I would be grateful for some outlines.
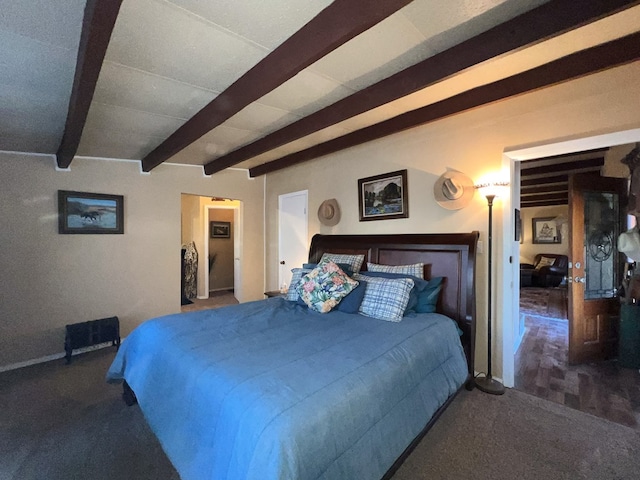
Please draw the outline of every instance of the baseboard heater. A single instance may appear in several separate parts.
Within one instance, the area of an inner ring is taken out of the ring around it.
[[[111,342],[113,346],[119,347],[120,343],[119,320],[117,316],[107,318],[67,325],[66,325],[65,348],[66,355],[65,356],[67,364],[71,362],[72,354],[73,350],[103,343]]]

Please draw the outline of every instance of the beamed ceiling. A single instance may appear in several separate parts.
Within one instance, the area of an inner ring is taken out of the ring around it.
[[[580,173],[599,173],[604,165],[607,148],[588,151],[524,161],[520,162],[521,175],[520,190],[520,208],[560,205],[568,205],[569,175]]]
[[[152,171],[164,162],[203,165],[207,175],[232,167],[247,169],[251,176],[259,176],[487,104],[639,60],[640,56],[640,1],[604,0],[491,0],[438,2],[431,0],[270,0],[266,1],[191,0],[0,0],[0,150],[56,155],[58,167],[68,167],[76,156],[140,160],[143,171]],[[566,174],[558,172],[558,179],[532,195],[556,195]]]

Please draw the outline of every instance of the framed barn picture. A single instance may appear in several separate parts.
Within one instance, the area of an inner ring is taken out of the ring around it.
[[[358,180],[360,221],[383,220],[387,219],[408,218],[408,210],[407,169],[365,178]]]
[[[59,234],[124,234],[124,200],[122,195],[116,195],[58,190],[58,208]]]

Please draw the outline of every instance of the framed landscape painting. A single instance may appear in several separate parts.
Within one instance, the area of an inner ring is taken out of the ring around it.
[[[407,177],[407,169],[365,178],[358,180],[360,221],[383,220],[387,219],[408,218],[408,200]]]
[[[123,196],[94,193],[58,190],[58,206],[59,234],[124,234],[123,215]]]

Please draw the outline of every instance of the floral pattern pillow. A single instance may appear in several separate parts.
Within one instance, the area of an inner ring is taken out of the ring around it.
[[[326,313],[330,311],[339,304],[340,301],[356,287],[358,286],[358,282],[347,276],[341,268],[333,261],[326,259],[320,262],[317,267],[310,272],[303,276],[297,287],[297,291],[301,299],[307,304],[310,309],[322,313]]]

